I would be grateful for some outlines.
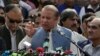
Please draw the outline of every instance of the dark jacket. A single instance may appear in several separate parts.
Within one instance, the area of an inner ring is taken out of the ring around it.
[[[11,36],[9,31],[5,25],[4,25],[0,27],[0,36],[4,39],[6,46],[6,50],[10,50],[11,48]],[[19,28],[16,30],[16,41],[17,47],[19,43],[25,35],[25,34],[24,30],[23,30]]]
[[[4,39],[0,37],[0,51],[1,53],[4,49],[5,51],[5,47],[6,48]]]

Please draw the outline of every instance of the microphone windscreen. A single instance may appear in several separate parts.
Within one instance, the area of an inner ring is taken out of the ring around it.
[[[46,42],[49,42],[49,39],[47,38],[46,37],[44,41]]]
[[[38,53],[43,52],[44,52],[44,48],[40,47],[39,46],[36,50]]]

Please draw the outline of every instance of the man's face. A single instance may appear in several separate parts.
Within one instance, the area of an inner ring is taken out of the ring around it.
[[[74,6],[74,0],[65,0],[67,5],[67,6],[72,7]]]
[[[82,23],[81,25],[83,32],[87,32],[88,25],[86,24],[90,23],[86,21],[86,18]]]
[[[83,31],[87,31],[87,26],[85,22],[83,22],[81,26],[83,30]]]
[[[5,23],[5,19],[4,16],[5,18],[4,10],[2,9],[0,9],[0,26],[4,24]]]
[[[23,22],[22,21],[22,17],[23,19],[22,15],[21,10],[18,9],[15,13],[15,11],[11,11],[7,13],[6,18],[6,22],[8,26],[11,31],[15,31],[18,27],[19,23]]]
[[[69,18],[65,21],[62,22],[64,27],[68,28],[74,31],[76,31],[78,26],[77,19],[79,18],[76,16],[72,17],[74,18]]]
[[[5,16],[4,11],[3,9],[0,9],[0,16],[4,17]]]
[[[35,26],[34,28],[35,25],[31,22],[27,22],[25,25],[25,30],[27,35],[31,37],[32,37],[32,36],[35,32]]]
[[[57,17],[55,16],[55,12],[51,10],[46,10],[46,9],[41,12],[40,22],[40,26],[42,26],[45,30],[49,31],[50,30],[56,26],[58,21]]]
[[[98,39],[100,36],[100,24],[99,26],[98,22],[90,22],[88,25],[88,32],[91,40],[92,39]]]
[[[90,3],[95,6],[99,4],[99,0],[90,0]]]

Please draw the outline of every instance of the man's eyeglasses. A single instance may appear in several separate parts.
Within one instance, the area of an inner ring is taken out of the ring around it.
[[[14,20],[8,17],[9,22],[12,23],[16,23],[14,22],[18,23],[21,23],[23,21],[21,20]]]

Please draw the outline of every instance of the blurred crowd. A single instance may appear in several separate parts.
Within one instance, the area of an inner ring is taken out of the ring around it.
[[[47,47],[48,50],[45,51],[51,52],[53,50],[57,50],[60,48],[61,51],[69,50],[69,49],[75,54],[77,54],[77,56],[85,56],[84,52],[86,52],[91,56],[99,56],[100,54],[100,17],[100,0],[0,0],[0,51],[2,52],[6,50],[11,50],[15,51],[20,50],[31,48],[34,50],[35,49],[38,47]],[[49,41],[47,41],[49,45],[44,44],[45,40],[48,36]],[[68,41],[69,38],[70,40],[75,41],[76,44],[72,43],[71,42],[71,41]],[[79,49],[76,45],[77,45],[80,47]],[[80,48],[81,48],[84,51],[81,51]],[[68,39],[67,38],[67,41],[66,39],[66,35]],[[60,38],[63,37],[65,38]]]

